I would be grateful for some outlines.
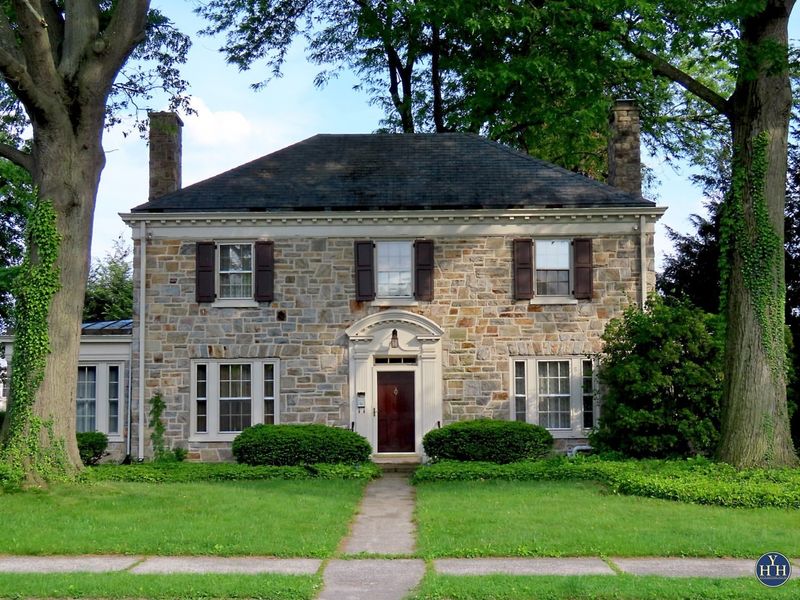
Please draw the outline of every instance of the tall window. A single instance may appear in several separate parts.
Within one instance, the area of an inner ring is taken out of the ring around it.
[[[221,364],[219,368],[220,375],[219,388],[219,432],[239,432],[251,425],[251,406],[252,402],[251,387],[251,369],[249,364]]]
[[[96,430],[97,383],[97,368],[94,366],[79,366],[78,371],[77,400],[77,419],[76,428],[77,432],[88,432]]]
[[[588,429],[594,427],[594,389],[593,366],[591,360],[582,360],[582,383],[583,427]]]
[[[264,424],[275,424],[275,364],[269,363],[263,365],[264,375],[264,386],[263,390],[264,404]]]
[[[411,297],[413,293],[412,281],[413,277],[413,266],[412,255],[413,243],[409,241],[385,241],[376,243],[377,265],[376,275],[377,279],[377,297]]]
[[[120,432],[119,422],[120,392],[120,367],[117,365],[111,365],[108,369],[108,433],[113,434]]]
[[[236,299],[251,298],[253,294],[252,279],[253,274],[252,251],[252,244],[219,244],[219,297],[223,299]]]
[[[206,360],[194,362],[192,380],[192,435],[198,440],[209,440],[230,441],[245,428],[257,423],[279,423],[279,363],[277,359],[243,359],[238,361],[224,360]]]
[[[537,294],[547,296],[570,296],[570,240],[535,240],[535,261]]]
[[[525,361],[516,361],[514,364],[514,415],[516,421],[527,421],[527,391],[525,365]]]
[[[550,429],[570,429],[570,386],[569,361],[540,361],[538,365],[539,415],[539,424]]]

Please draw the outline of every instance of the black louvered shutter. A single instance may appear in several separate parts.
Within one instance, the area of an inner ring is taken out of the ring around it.
[[[519,300],[530,300],[533,296],[534,267],[533,262],[532,241],[529,239],[518,239],[513,241],[513,276],[514,299]]]
[[[199,303],[207,303],[212,302],[216,299],[215,288],[215,251],[216,247],[214,242],[198,242],[196,245],[196,301]]]
[[[274,298],[274,243],[271,241],[255,241],[255,290],[254,297],[257,302],[272,302]]]
[[[415,299],[425,301],[432,301],[434,294],[434,245],[433,241],[427,240],[416,240],[414,243],[414,275],[415,279],[414,294]]]
[[[375,296],[374,271],[374,245],[372,241],[356,241],[354,244],[355,266],[356,301],[369,301],[374,300]]]
[[[580,238],[573,241],[574,270],[574,289],[573,293],[576,299],[592,299],[593,291],[593,270],[592,239],[584,238]]]

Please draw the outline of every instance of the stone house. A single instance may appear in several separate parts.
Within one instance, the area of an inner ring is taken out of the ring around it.
[[[654,224],[664,211],[640,195],[639,114],[631,102],[617,102],[611,116],[610,186],[470,134],[404,135],[318,135],[191,186],[181,189],[181,120],[171,113],[151,114],[150,200],[121,217],[133,229],[135,305],[131,355],[131,444],[138,457],[150,455],[146,415],[151,397],[160,393],[166,402],[167,443],[188,448],[191,459],[222,460],[230,458],[230,443],[243,428],[254,423],[320,423],[351,428],[365,436],[379,456],[421,457],[424,433],[455,420],[483,417],[523,420],[550,428],[561,449],[584,443],[598,416],[594,368],[604,325],[630,304],[641,303],[654,285]]]

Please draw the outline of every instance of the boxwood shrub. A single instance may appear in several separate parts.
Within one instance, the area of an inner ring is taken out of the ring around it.
[[[88,466],[97,464],[105,452],[108,446],[108,438],[103,432],[81,432],[76,434],[79,453],[83,464]]]
[[[233,442],[232,451],[237,462],[252,465],[273,465],[277,466],[308,465],[319,463],[359,463],[369,460],[372,450],[367,440],[357,433],[348,430],[317,424],[299,425],[295,424],[283,425],[265,425],[259,424],[245,429]]]
[[[486,461],[503,464],[526,459],[534,459],[546,456],[552,449],[553,439],[550,433],[540,426],[514,421],[479,419],[477,420],[457,422],[429,432],[423,437],[423,446],[427,455],[433,460]]]

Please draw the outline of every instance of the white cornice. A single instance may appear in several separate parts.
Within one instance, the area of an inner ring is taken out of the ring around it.
[[[270,237],[328,237],[335,236],[368,237],[412,237],[418,235],[528,235],[534,232],[544,235],[570,235],[627,233],[638,229],[641,216],[645,218],[649,230],[665,211],[665,207],[609,207],[605,208],[562,209],[542,208],[499,210],[385,211],[345,212],[206,212],[184,213],[133,213],[119,214],[124,222],[133,228],[134,239],[139,229],[133,225],[144,224],[153,237],[182,239],[227,236],[247,238]]]

